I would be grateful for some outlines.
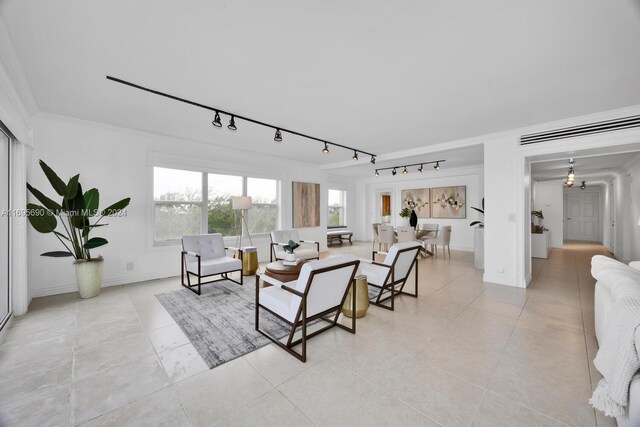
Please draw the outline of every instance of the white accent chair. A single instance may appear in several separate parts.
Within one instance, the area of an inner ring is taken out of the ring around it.
[[[283,248],[291,240],[302,245],[294,250],[297,259],[305,260],[319,259],[319,241],[300,240],[297,230],[282,230],[272,231],[270,234],[271,240],[270,261],[285,259],[285,252]],[[308,247],[312,244],[315,248]],[[307,244],[307,247],[303,247],[303,244]]]
[[[222,280],[229,280],[243,286],[242,266],[243,250],[236,248],[225,248],[222,234],[218,233],[200,235],[184,236],[182,240],[183,251],[181,253],[181,285],[200,295],[201,293],[201,285],[216,282]],[[230,278],[227,273],[240,271],[240,280],[239,282]],[[221,274],[222,278],[206,282],[202,282],[202,278],[210,277]],[[232,250],[239,253],[239,259],[227,256],[227,250]],[[191,283],[191,276],[197,277],[197,283]],[[193,289],[197,286],[197,290]]]
[[[450,246],[451,230],[451,226],[444,226],[438,231],[437,237],[433,237],[422,240],[425,246],[431,245],[435,247],[435,254],[437,257],[437,247],[441,245],[443,249],[443,253],[445,253],[445,246],[448,251],[449,257],[450,259]]]
[[[373,261],[361,259],[360,273],[366,275],[369,286],[375,287],[378,291],[376,296],[370,300],[371,303],[390,310],[394,311],[394,305],[395,295],[404,294],[416,297],[418,296],[418,267],[417,258],[422,246],[416,241],[401,243],[393,245],[387,254],[383,262],[381,263],[375,261],[376,251],[373,252]],[[411,293],[404,291],[405,284],[415,264],[415,292]],[[390,304],[386,303],[390,300]]]
[[[279,346],[303,362],[306,362],[307,340],[312,337],[330,328],[337,326],[355,334],[356,330],[356,316],[351,317],[351,328],[337,323],[343,305],[350,287],[352,283],[360,261],[352,256],[346,255],[310,262],[303,265],[298,279],[284,283],[268,276],[257,276],[256,285],[256,296],[255,329]],[[274,316],[283,322],[287,323],[291,328],[285,343],[261,329],[259,323],[260,309]],[[326,321],[328,325],[311,333],[307,332],[308,323],[316,320]],[[301,328],[301,337],[294,341],[294,336],[298,328]],[[302,344],[301,353],[297,352],[293,349],[297,344]],[[353,287],[353,310],[356,311],[355,300],[355,287]],[[261,282],[272,286],[266,287],[259,286]]]

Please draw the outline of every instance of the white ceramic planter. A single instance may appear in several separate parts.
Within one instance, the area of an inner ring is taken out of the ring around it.
[[[292,262],[296,261],[296,257],[295,253],[285,253],[285,260],[288,261]]]
[[[474,267],[478,269],[484,269],[484,227],[476,227],[474,231]]]
[[[102,257],[99,257],[94,259],[86,260],[85,259],[77,260],[74,263],[76,270],[76,278],[81,298],[91,298],[97,296],[100,291],[102,282],[104,261]]]

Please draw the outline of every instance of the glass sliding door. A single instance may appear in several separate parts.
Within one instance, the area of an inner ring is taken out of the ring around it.
[[[9,258],[10,230],[10,181],[10,173],[9,169],[10,161],[10,144],[11,140],[8,133],[4,131],[0,122],[0,329],[2,329],[7,321],[11,312],[10,293]]]

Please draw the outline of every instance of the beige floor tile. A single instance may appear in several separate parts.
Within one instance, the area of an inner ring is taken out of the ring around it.
[[[588,402],[591,395],[591,389],[579,386],[554,377],[541,368],[528,366],[515,361],[501,360],[489,386],[490,390],[501,396],[507,397],[521,404],[541,412],[553,418],[575,426],[586,427],[595,425],[594,413]]]
[[[157,354],[171,382],[175,383],[205,371],[209,370],[209,368],[197,351],[190,343],[180,346]]]
[[[189,340],[182,330],[178,325],[169,325],[161,328],[153,329],[148,332],[152,343],[158,353],[173,349],[182,345],[189,343]]]
[[[432,366],[420,354],[411,360],[407,360],[395,367],[383,373],[384,379],[382,389],[414,408],[438,423],[449,426],[468,426],[483,397],[485,390]]]
[[[248,362],[266,378],[273,386],[277,386],[287,381],[297,375],[308,369],[318,362],[327,359],[324,354],[313,350],[313,342],[332,332],[329,331],[310,340],[308,351],[306,364],[302,362],[274,344],[270,344],[244,356],[244,359]]]
[[[346,427],[393,427],[398,426],[409,427],[413,426],[418,427],[435,427],[440,425],[414,409],[394,398],[390,395],[383,392],[376,392],[358,409],[344,425]]]
[[[69,399],[69,391],[67,386],[66,388],[49,395],[42,395],[37,393],[31,394],[20,400],[7,400],[0,398],[0,425],[5,426],[35,426],[42,427],[49,426],[54,427],[68,425]]]
[[[273,390],[260,397],[239,409],[229,416],[221,421],[215,424],[216,427],[245,427],[264,426],[293,427],[313,426],[313,423],[307,418],[288,400],[278,390]]]
[[[148,330],[152,330],[167,326],[174,325],[176,324],[175,320],[172,317],[164,308],[157,308],[155,307],[149,308],[145,307],[136,309],[137,314],[144,327]]]
[[[478,411],[471,425],[473,427],[487,427],[502,426],[525,427],[559,427],[566,426],[566,424],[548,417],[538,412],[490,392],[485,394]]]
[[[177,394],[173,388],[166,388],[141,399],[109,412],[90,421],[81,425],[84,427],[151,427],[160,426],[183,427],[190,427],[191,425],[179,401]]]
[[[300,409],[313,423],[319,426],[333,426],[342,424],[377,391],[373,385],[334,362],[325,360],[320,362],[278,387],[279,391],[290,401]]]
[[[201,373],[178,383],[177,387],[179,398],[192,424],[197,427],[210,426],[228,416],[241,407],[272,390],[273,386],[243,358],[239,358],[218,367],[212,370]]]
[[[138,318],[128,318],[121,320],[117,320],[109,323],[107,327],[100,325],[92,326],[78,329],[76,336],[76,351],[84,349],[96,345],[108,343],[131,336],[136,335],[145,334],[146,332]]]
[[[72,420],[76,423],[87,421],[100,415],[153,393],[168,385],[169,381],[156,356],[154,355],[129,363],[121,364],[85,377],[72,383],[71,402]]]

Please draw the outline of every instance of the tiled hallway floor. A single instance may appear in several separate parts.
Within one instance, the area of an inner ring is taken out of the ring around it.
[[[451,258],[429,258],[420,261],[420,298],[399,297],[395,313],[373,306],[359,322],[357,336],[335,329],[310,340],[308,362],[303,364],[272,344],[210,371],[154,295],[179,288],[178,277],[103,289],[99,297],[80,301],[74,294],[35,299],[28,315],[15,319],[0,350],[0,412],[7,425],[168,426],[300,426],[304,425],[393,426],[503,426],[614,425],[611,420],[596,415],[587,402],[599,378],[591,363],[597,349],[593,331],[593,280],[590,275],[590,256],[607,252],[602,246],[575,243],[553,251],[549,260],[534,260],[534,281],[527,290],[482,283],[482,271],[474,270],[472,253],[452,252]],[[329,250],[333,254],[351,252],[366,258],[370,253],[370,243],[358,243]]]

